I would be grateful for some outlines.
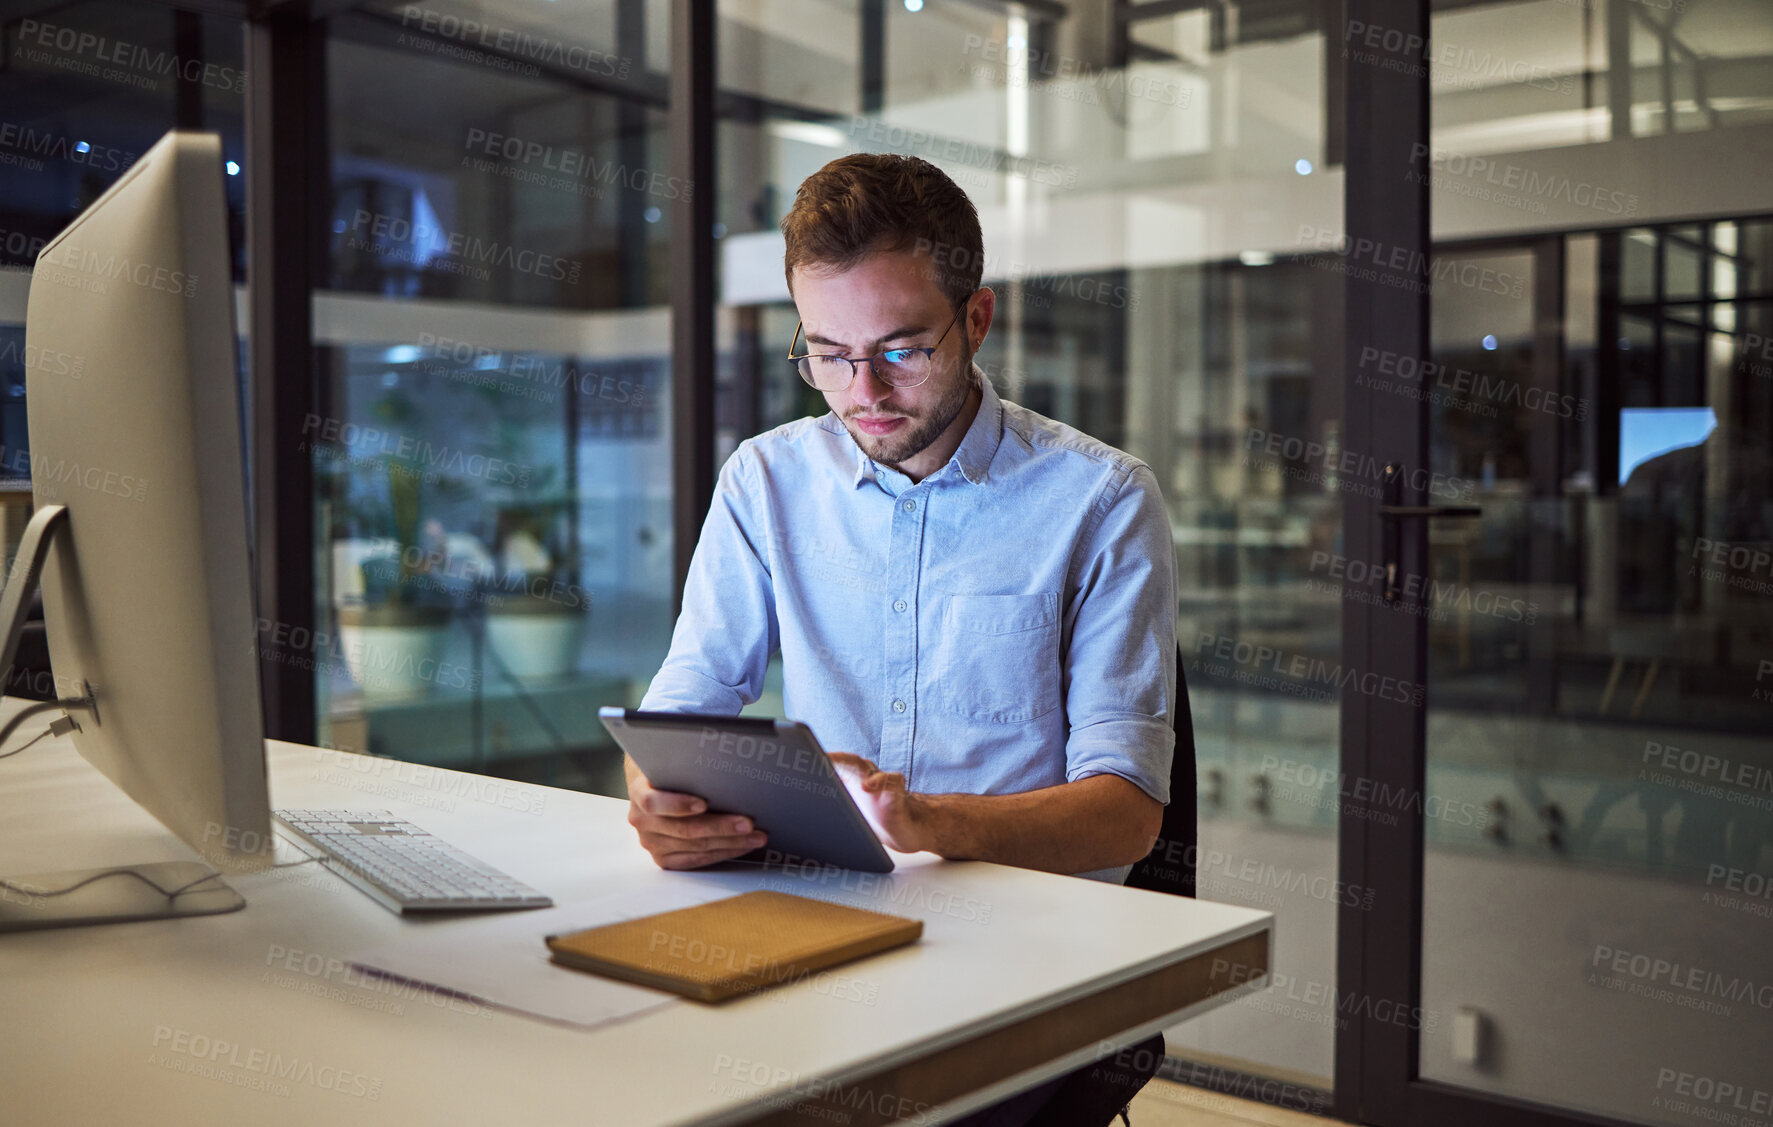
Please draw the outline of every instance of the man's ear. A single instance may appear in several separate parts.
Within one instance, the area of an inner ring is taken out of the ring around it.
[[[995,307],[995,292],[988,287],[982,286],[968,299],[966,325],[971,350],[976,352],[983,343],[993,322]]]

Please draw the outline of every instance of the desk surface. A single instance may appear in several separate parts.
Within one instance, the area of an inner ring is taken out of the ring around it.
[[[1070,1069],[1265,983],[1273,917],[1261,912],[987,864],[902,855],[897,873],[866,890],[819,888],[792,874],[660,872],[637,846],[619,800],[274,742],[268,746],[274,806],[387,808],[544,890],[560,904],[684,882],[808,892],[926,920],[922,942],[851,965],[843,991],[803,982],[711,1009],[686,1000],[589,1032],[439,998],[395,1003],[326,965],[406,932],[450,925],[398,918],[317,865],[227,878],[249,903],[233,915],[0,935],[0,1082],[7,1124],[312,1123],[714,1125],[784,1122],[938,1122]],[[191,858],[193,853],[56,738],[0,763],[0,870],[10,874]],[[313,974],[285,971],[291,950]]]

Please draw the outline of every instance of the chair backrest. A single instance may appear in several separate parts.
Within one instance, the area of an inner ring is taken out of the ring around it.
[[[1164,809],[1160,836],[1152,851],[1135,865],[1124,882],[1126,886],[1192,897],[1196,894],[1197,828],[1197,783],[1194,736],[1181,647],[1177,646],[1175,707],[1173,713],[1174,751],[1170,776],[1170,800]]]

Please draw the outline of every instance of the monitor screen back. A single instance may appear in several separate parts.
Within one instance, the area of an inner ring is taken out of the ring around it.
[[[67,506],[67,519],[43,570],[44,614],[58,697],[76,696],[89,684],[97,708],[76,714],[78,751],[210,863],[224,869],[260,868],[268,858],[270,828],[244,490],[233,303],[220,142],[213,134],[169,133],[41,252],[32,276],[27,316],[27,353],[57,359],[26,371],[30,466],[35,502]]]

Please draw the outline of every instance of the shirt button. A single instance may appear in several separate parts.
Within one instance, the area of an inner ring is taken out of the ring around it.
[[[902,612],[906,610],[908,605],[906,601],[902,600],[898,600],[893,604],[895,611]]]
[[[892,702],[892,706],[895,712],[902,713],[906,710],[906,703],[901,699],[896,699]]]
[[[905,500],[902,504],[902,509],[907,512],[911,512],[915,510],[916,506],[916,502],[913,500]]]

